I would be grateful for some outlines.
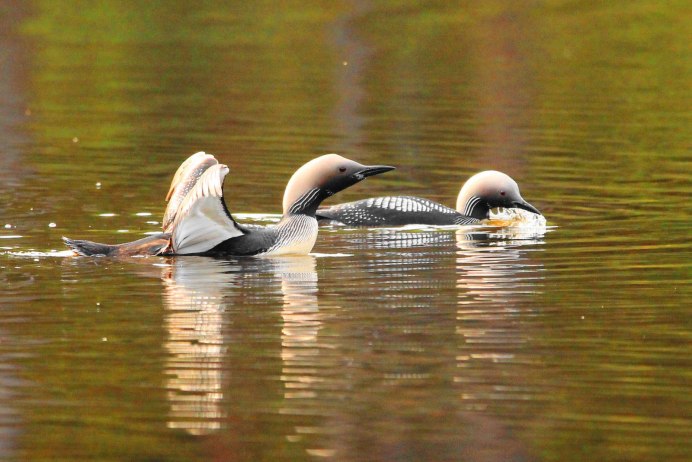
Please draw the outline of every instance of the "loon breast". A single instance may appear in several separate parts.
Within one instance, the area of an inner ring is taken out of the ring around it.
[[[317,238],[317,219],[306,215],[290,215],[285,217],[276,225],[246,228],[248,232],[242,236],[231,238],[214,247],[207,253],[213,255],[248,256],[267,256],[307,254],[312,250]]]
[[[268,255],[287,255],[291,254],[306,255],[311,251],[316,241],[318,232],[318,224],[316,218],[305,215],[293,215],[280,222],[277,226],[276,242],[263,254]]]

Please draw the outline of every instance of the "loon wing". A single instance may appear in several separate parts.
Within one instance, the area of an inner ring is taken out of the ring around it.
[[[207,170],[214,165],[218,165],[218,161],[211,155],[204,152],[199,152],[186,159],[180,166],[174,176],[166,197],[168,204],[164,214],[162,226],[164,232],[170,232],[171,228],[181,204],[185,198],[190,192],[203,174]]]
[[[245,234],[229,213],[223,198],[223,181],[229,170],[226,165],[216,163],[205,170],[199,177],[174,212],[174,218],[168,229],[171,234],[171,241],[170,246],[175,254],[189,254],[204,253],[226,240]]]

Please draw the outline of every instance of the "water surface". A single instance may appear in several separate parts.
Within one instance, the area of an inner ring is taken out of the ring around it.
[[[9,461],[152,460],[643,461],[688,460],[692,454],[689,202],[690,188],[690,70],[689,9],[685,3],[634,1],[625,6],[560,1],[403,4],[396,2],[252,2],[231,6],[214,1],[192,6],[183,2],[63,3],[36,1],[2,3],[0,16],[0,459]],[[65,257],[60,235],[118,243],[158,230],[170,178],[182,160],[203,149],[232,168],[224,189],[229,207],[242,220],[270,223],[279,211],[284,185],[297,166],[320,154],[334,151],[363,162],[397,165],[397,171],[368,180],[330,199],[330,203],[391,193],[418,194],[453,206],[463,181],[478,170],[499,169],[517,179],[524,197],[547,215],[548,230],[536,233],[501,227],[372,229],[323,228],[311,256],[271,259],[152,258],[121,260]]]

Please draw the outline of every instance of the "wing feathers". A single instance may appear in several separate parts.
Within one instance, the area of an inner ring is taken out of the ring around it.
[[[219,164],[214,156],[203,152],[198,152],[190,157],[180,165],[174,176],[165,200],[169,202],[164,214],[162,227],[164,232],[171,232],[173,223],[179,210],[181,204],[189,193],[195,186],[203,174],[211,167]]]
[[[172,250],[177,254],[183,254],[202,253],[209,250],[224,241],[244,234],[229,214],[223,201],[223,181],[229,171],[228,167],[222,164],[217,164],[208,168],[199,178],[194,186],[187,194],[176,211],[174,220],[170,226]]]

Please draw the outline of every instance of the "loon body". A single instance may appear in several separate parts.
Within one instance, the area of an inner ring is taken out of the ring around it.
[[[485,171],[472,176],[461,189],[457,199],[456,210],[427,199],[410,196],[390,196],[371,198],[322,208],[317,211],[317,218],[322,221],[328,221],[353,226],[398,226],[411,224],[434,225],[464,225],[475,224],[489,217],[490,210],[497,207],[520,208],[540,215],[537,209],[522,198],[517,184],[511,177],[499,171]]]
[[[168,203],[163,220],[163,232],[136,241],[115,245],[63,238],[66,244],[77,254],[87,256],[99,255],[108,256],[165,255],[218,255],[239,256],[262,255],[308,254],[315,244],[318,228],[315,212],[324,199],[368,177],[392,170],[390,166],[366,166],[335,154],[328,154],[312,160],[296,171],[287,184],[283,199],[283,216],[279,223],[267,227],[238,224],[228,210],[223,197],[223,181],[229,170],[227,166],[219,163],[212,155],[201,152],[190,157],[180,166],[173,179],[167,197]]]
[[[400,226],[410,224],[462,225],[477,223],[477,219],[460,214],[455,210],[433,201],[423,198],[411,196],[385,196],[372,198],[341,204],[318,210],[317,217],[322,221],[327,220],[353,226]]]

